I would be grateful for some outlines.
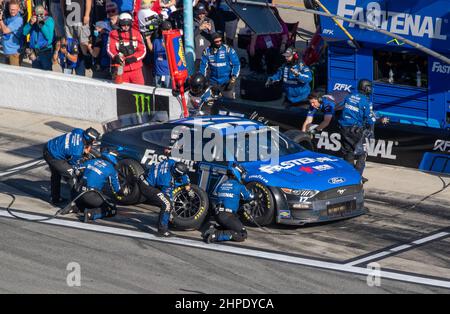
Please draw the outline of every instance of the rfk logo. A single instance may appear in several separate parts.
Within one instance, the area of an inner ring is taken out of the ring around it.
[[[334,91],[344,91],[351,92],[351,89],[352,85],[340,83],[335,83],[334,87],[333,88]]]
[[[144,114],[147,109],[147,113],[150,114],[151,112],[151,95],[141,94],[132,94],[135,98],[136,113],[139,114]]]

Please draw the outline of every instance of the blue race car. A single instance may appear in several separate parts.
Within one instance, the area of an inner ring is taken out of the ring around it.
[[[183,195],[184,189],[174,195],[174,223],[177,227],[189,229],[200,227],[208,213],[208,207],[213,209],[216,201],[216,188],[226,177],[226,171],[229,161],[239,162],[247,171],[247,185],[257,196],[251,210],[254,221],[260,225],[267,225],[274,222],[292,225],[299,225],[343,219],[364,214],[364,193],[360,175],[351,165],[339,158],[307,150],[275,130],[259,122],[238,117],[226,116],[203,116],[163,122],[144,122],[141,117],[129,120],[127,125],[116,121],[105,126],[105,133],[102,138],[102,146],[120,149],[121,159],[119,163],[121,182],[130,191],[122,202],[127,205],[144,202],[135,179],[148,167],[164,159],[164,149],[172,146],[172,156],[177,156],[189,166],[191,181],[199,198],[193,200]],[[278,160],[271,157],[276,156]]]

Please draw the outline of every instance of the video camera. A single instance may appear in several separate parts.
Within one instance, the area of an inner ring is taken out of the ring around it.
[[[151,15],[153,16],[146,17],[145,20],[145,25],[141,30],[142,33],[146,36],[150,36],[156,32],[159,28],[163,21],[163,18],[159,15]]]

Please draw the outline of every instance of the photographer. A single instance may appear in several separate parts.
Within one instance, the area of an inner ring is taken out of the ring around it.
[[[75,39],[63,37],[55,44],[55,51],[53,57],[53,63],[58,63],[61,67],[64,74],[72,74],[74,71],[78,75],[84,75],[84,69],[82,69],[81,74],[79,70],[79,61],[78,63],[79,55],[79,44]]]
[[[9,17],[4,19],[3,20],[4,11],[0,16],[0,28],[3,35],[1,41],[3,47],[3,51],[5,58],[5,63],[11,65],[20,66],[21,61],[20,58],[20,51],[22,47],[22,35],[23,19],[19,12],[20,8],[19,2],[16,0],[11,0],[9,3]]]
[[[32,62],[32,67],[35,68],[50,71],[52,70],[52,63],[53,49],[52,45],[54,34],[54,21],[52,17],[47,16],[46,12],[43,6],[39,5],[35,7],[35,11],[29,22],[24,26],[23,31],[24,36],[30,35],[30,40],[29,44],[35,55],[35,59]]]
[[[215,26],[213,21],[206,16],[208,12],[206,7],[204,3],[200,3],[195,7],[194,28],[195,54],[196,58],[195,63],[195,68],[197,72],[199,70],[203,51],[206,47],[210,46],[211,42],[211,36],[215,31]]]

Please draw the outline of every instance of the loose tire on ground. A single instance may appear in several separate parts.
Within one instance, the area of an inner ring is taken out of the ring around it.
[[[251,182],[246,185],[248,190],[252,192],[255,196],[256,205],[249,207],[252,216],[258,225],[264,226],[269,225],[275,221],[275,204],[273,196],[268,187],[258,182]],[[244,221],[252,225],[256,225],[252,219],[248,220],[244,218]]]
[[[292,129],[285,132],[284,135],[296,143],[300,144],[301,145],[305,148],[312,151],[316,151],[313,143],[309,134],[306,133],[296,129]]]
[[[124,196],[119,202],[120,204],[125,205],[132,205],[140,203],[142,200],[141,194],[137,180],[139,176],[143,174],[144,170],[140,163],[132,159],[124,159],[119,161],[118,165],[119,173],[119,181],[122,188],[127,187],[129,191],[128,195]]]
[[[192,230],[200,228],[208,214],[209,204],[208,194],[196,185],[191,184],[191,189],[196,196],[191,199],[184,187],[180,187],[174,190],[173,201],[174,208],[172,212],[173,218],[172,223],[175,228],[182,230]]]

